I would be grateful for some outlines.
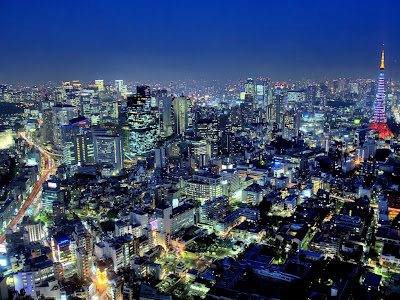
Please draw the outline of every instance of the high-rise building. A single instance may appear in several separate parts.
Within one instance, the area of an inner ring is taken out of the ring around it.
[[[161,233],[172,235],[179,231],[179,230],[184,229],[190,227],[194,225],[194,206],[189,203],[185,203],[185,204],[178,206],[175,209],[171,206],[164,206],[156,207],[155,212],[156,210],[158,229]]]
[[[232,210],[230,205],[229,204],[229,198],[226,196],[221,196],[209,201],[207,201],[201,206],[200,207],[200,221],[203,223],[209,223],[210,220],[214,220],[216,221],[226,216]]]
[[[237,142],[235,134],[231,132],[223,132],[221,138],[221,149],[222,153],[229,155],[232,155],[236,153],[240,150],[240,147],[238,143]]]
[[[254,80],[252,78],[248,78],[246,81],[245,86],[245,93],[251,94],[253,97],[255,94],[255,87]]]
[[[166,89],[161,91],[162,103],[162,111],[163,129],[164,137],[168,137],[172,135],[173,134],[172,119],[172,110],[171,112],[172,104],[172,100],[171,96],[169,96],[168,97]]]
[[[186,130],[189,129],[189,122],[188,105],[189,99],[185,97],[176,97],[173,99],[174,113],[174,125],[175,131],[174,129],[175,134],[182,136],[183,136]]]
[[[245,96],[244,103],[242,111],[242,116],[243,120],[245,123],[252,122],[254,107],[254,95],[251,93],[246,93]]]
[[[240,189],[241,187],[240,178],[237,170],[233,169],[225,169],[221,170],[219,175],[223,178],[222,183],[223,190],[223,194],[227,196],[232,200],[235,198],[238,198]]]
[[[275,109],[275,123],[278,125],[282,124],[281,123],[282,115],[284,112],[284,105],[283,92],[281,88],[279,87],[277,87],[273,96]]]
[[[95,80],[95,86],[98,90],[99,92],[104,91],[104,81],[102,80]]]
[[[56,225],[61,224],[65,221],[67,220],[67,218],[65,210],[65,204],[60,202],[55,201],[52,205],[53,217],[54,222]]]
[[[315,83],[311,83],[313,84],[309,84],[307,88],[307,94],[306,99],[307,97],[307,101],[306,103],[308,107],[312,113],[313,117],[314,115],[314,106],[316,103],[316,87]]]
[[[88,254],[85,248],[81,247],[76,249],[76,266],[77,276],[80,281],[85,281],[89,279],[90,278],[89,261]]]
[[[66,297],[65,292],[60,289],[56,280],[56,276],[55,272],[54,263],[50,260],[44,255],[41,255],[43,256],[38,257],[27,262],[23,270],[14,273],[14,282],[16,291],[20,292],[23,288],[27,296],[32,296],[33,298],[37,298],[39,294],[45,295],[54,299],[61,299],[63,296]],[[52,289],[55,285],[57,288]]]
[[[222,176],[209,173],[203,174],[194,174],[191,179],[187,181],[186,192],[189,197],[194,200],[203,203],[208,200],[218,197],[222,196]]]
[[[124,84],[123,80],[115,80],[115,84],[114,87],[116,91],[121,92],[122,92],[122,88]]]
[[[80,101],[79,102],[80,111],[80,115],[82,115],[90,119],[91,119],[92,115],[93,115],[98,112],[99,105],[98,100],[92,93],[88,92],[83,92],[79,94]]]
[[[297,137],[298,135],[299,130],[300,126],[300,112],[296,111],[290,111],[283,113],[282,120],[282,137],[289,140],[292,138]]]
[[[62,126],[67,126],[71,123],[69,121],[77,117],[78,115],[78,110],[76,106],[68,105],[56,105],[51,108],[52,114],[52,120],[54,140],[54,145],[55,149],[61,151],[62,149]]]
[[[258,108],[263,107],[266,105],[266,99],[265,94],[266,96],[265,89],[266,85],[265,80],[258,80],[256,86],[255,90],[255,94],[257,102],[257,106]]]
[[[162,169],[166,167],[167,167],[168,160],[167,155],[167,150],[165,146],[155,149],[155,167],[158,168]]]
[[[94,156],[95,162],[104,165],[111,165],[115,173],[115,174],[119,174],[123,167],[123,155],[122,138],[119,136],[94,135],[93,139],[94,143]]]
[[[296,91],[292,90],[287,92],[286,96],[288,109],[291,109],[296,108],[304,104],[306,97],[306,95],[304,91]]]
[[[157,132],[157,121],[155,115],[151,113],[150,102],[150,98],[144,98],[138,95],[132,95],[127,97],[126,117],[122,127],[124,144],[124,151],[129,157],[140,156],[144,155],[154,149],[158,139]],[[147,93],[145,88],[139,88],[140,93],[146,95]]]
[[[75,118],[70,120],[68,125],[61,125],[61,131],[62,137],[61,139],[62,143],[63,161],[67,166],[72,167],[78,164],[77,153],[77,145],[77,136],[82,133],[89,128],[90,124],[88,119],[82,116]]]
[[[21,224],[21,228],[24,230],[28,232],[29,240],[31,242],[41,241],[43,239],[44,235],[43,227],[41,222],[32,220],[30,219],[25,219],[25,217],[23,221]]]
[[[75,269],[75,265],[76,259],[75,255],[71,241],[69,237],[64,235],[58,235],[53,237],[52,243],[53,247],[54,260],[62,264],[64,272],[64,276],[67,278],[73,276]]]
[[[53,117],[52,110],[50,109],[46,109],[43,113],[43,135],[42,142],[46,144],[49,143],[53,143],[53,138],[54,140],[53,133],[53,126],[52,121],[53,123]]]
[[[137,96],[143,99],[149,99],[151,97],[151,93],[150,88],[148,85],[143,85],[145,86],[137,86]]]
[[[42,205],[43,209],[47,211],[51,211],[53,206],[53,203],[56,202],[64,203],[64,193],[65,192],[60,189],[58,181],[54,180],[49,180],[43,183],[42,200]]]
[[[80,133],[75,136],[75,143],[76,159],[78,166],[81,165],[93,164],[94,162],[94,154],[93,135],[93,131],[91,130],[82,130]]]

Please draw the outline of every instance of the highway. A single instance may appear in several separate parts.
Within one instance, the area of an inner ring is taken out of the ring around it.
[[[58,167],[54,165],[52,156],[59,156],[48,151],[44,149],[40,146],[35,144],[30,140],[26,137],[24,132],[20,132],[20,137],[27,141],[30,146],[38,148],[41,153],[46,156],[47,160],[47,169],[43,170],[42,175],[30,194],[17,214],[12,221],[8,224],[7,229],[13,229],[21,220],[25,214],[30,205],[36,200],[40,198],[38,196],[42,189],[42,185],[47,179],[50,174]],[[4,243],[6,234],[6,229],[0,236],[0,244]]]

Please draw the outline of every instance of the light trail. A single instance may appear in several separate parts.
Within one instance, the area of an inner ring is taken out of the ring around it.
[[[42,148],[41,146],[37,145],[28,139],[23,132],[19,132],[20,135],[30,146],[38,148],[41,153],[46,156],[47,160],[47,165],[48,169],[43,172],[41,177],[26,200],[21,208],[17,214],[14,218],[8,225],[6,229],[0,236],[0,244],[4,243],[7,229],[13,229],[20,221],[25,214],[30,205],[34,202],[38,195],[41,191],[43,183],[48,177],[58,166],[53,166],[53,160],[52,156],[61,156],[50,152]]]

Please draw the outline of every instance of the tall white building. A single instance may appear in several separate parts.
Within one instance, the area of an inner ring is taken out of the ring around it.
[[[29,240],[31,242],[41,241],[43,239],[44,235],[43,228],[41,222],[29,221],[28,222],[24,222],[20,225],[23,226],[24,230],[28,232]]]
[[[187,188],[186,192],[189,197],[197,201],[204,202],[223,195],[222,184],[222,176],[209,173],[205,173],[203,174],[193,174],[192,179],[187,182]]]
[[[123,80],[115,80],[115,84],[114,87],[116,91],[121,92],[122,90],[122,88],[124,84]]]
[[[186,203],[173,209],[172,206],[164,206],[156,207],[157,220],[158,226],[158,230],[162,233],[170,235],[174,234],[180,230],[190,227],[194,225],[194,207],[191,203]]]

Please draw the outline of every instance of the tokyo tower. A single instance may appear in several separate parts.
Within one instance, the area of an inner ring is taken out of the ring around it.
[[[385,67],[384,66],[384,50],[382,50],[382,54],[380,70],[381,70],[379,74],[378,85],[376,97],[374,104],[374,113],[372,123],[369,128],[379,133],[379,137],[383,139],[390,137],[394,137],[394,136],[387,124],[386,116],[385,111],[385,96],[384,91],[385,93],[384,71]]]

